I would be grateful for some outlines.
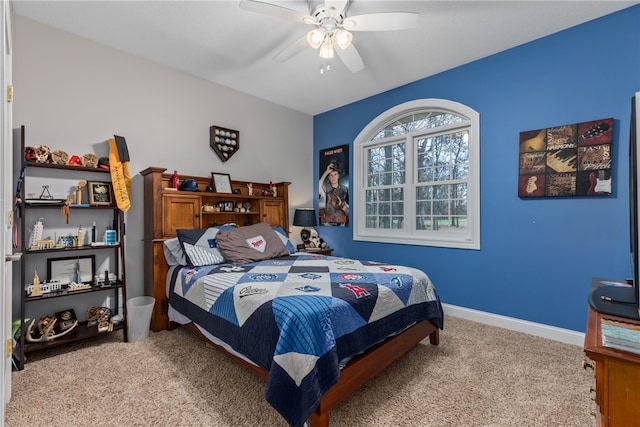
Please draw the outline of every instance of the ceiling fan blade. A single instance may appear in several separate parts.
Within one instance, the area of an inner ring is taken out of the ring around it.
[[[360,71],[364,68],[364,64],[362,59],[359,53],[352,42],[346,49],[342,49],[334,42],[334,50],[338,55],[345,65],[351,72],[355,73]]]
[[[344,19],[342,26],[349,31],[385,31],[400,30],[414,28],[418,25],[420,13],[410,12],[382,12],[352,16]]]
[[[307,37],[306,35],[293,43],[273,58],[274,61],[280,62],[284,62],[288,60],[299,53],[305,48],[309,46],[307,41]]]
[[[345,10],[349,1],[350,0],[325,0],[324,7],[325,5],[325,9],[330,16],[336,17],[342,14]]]
[[[240,8],[270,16],[289,20],[301,23],[316,23],[315,19],[307,14],[291,9],[271,4],[253,0],[241,0],[240,4]]]

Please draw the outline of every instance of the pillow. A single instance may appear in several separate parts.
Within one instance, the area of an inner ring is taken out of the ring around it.
[[[166,261],[169,266],[182,265],[187,265],[188,263],[186,259],[185,254],[178,238],[176,237],[164,241],[163,245],[163,249]]]
[[[281,240],[290,254],[296,253],[296,249],[287,236],[286,232],[285,231],[282,227],[278,226],[274,226],[273,229]]]
[[[237,228],[229,230],[222,230],[217,234],[216,239],[219,248],[228,262],[236,264],[241,264],[290,255],[281,239],[268,223],[263,222],[256,224]]]
[[[216,237],[220,230],[234,228],[234,226],[226,225],[219,227],[212,227],[205,229],[177,229],[177,235],[187,260],[187,265],[200,266],[218,264],[225,262],[225,258],[220,251],[216,242]]]

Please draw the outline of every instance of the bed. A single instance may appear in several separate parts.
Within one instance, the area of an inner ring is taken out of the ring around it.
[[[182,325],[266,381],[265,398],[291,426],[301,426],[308,421],[312,427],[328,426],[330,410],[359,387],[427,337],[432,345],[437,345],[443,322],[442,308],[434,287],[425,273],[414,268],[375,262],[295,252],[284,229],[263,222],[241,227],[214,227],[178,229],[175,237],[149,240],[155,274],[152,291],[157,300],[153,317],[170,320],[169,328]],[[252,250],[248,256],[245,249],[237,251],[244,245]]]

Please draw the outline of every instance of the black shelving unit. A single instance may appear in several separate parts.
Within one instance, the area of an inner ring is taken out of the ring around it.
[[[63,298],[70,298],[97,292],[110,292],[115,296],[112,312],[120,307],[119,293],[122,293],[122,307],[124,318],[112,331],[123,330],[124,341],[127,341],[126,302],[126,271],[124,237],[125,231],[124,214],[115,206],[68,206],[72,210],[95,211],[97,215],[104,215],[105,209],[113,212],[112,225],[117,234],[118,245],[86,245],[60,248],[30,249],[28,245],[27,212],[31,210],[38,210],[38,214],[44,217],[51,214],[59,214],[65,203],[60,201],[44,202],[32,202],[24,198],[29,171],[36,169],[53,169],[72,176],[91,173],[103,177],[102,181],[111,181],[109,170],[98,168],[23,161],[23,169],[20,191],[22,198],[20,202],[20,249],[23,253],[20,270],[20,284],[18,292],[20,293],[20,335],[13,354],[15,367],[23,370],[25,363],[25,354],[53,347],[62,346],[69,343],[94,337],[109,332],[99,332],[96,324],[90,325],[86,322],[81,322],[68,334],[49,341],[31,342],[25,339],[28,326],[25,317],[27,305],[32,303],[45,304],[52,299]],[[67,258],[83,251],[112,251],[115,261],[112,272],[117,279],[104,286],[91,282],[91,288],[69,292],[64,288],[60,291],[42,294],[38,296],[28,296],[25,287],[32,280],[25,270],[28,257],[59,258]],[[25,127],[21,126],[20,154],[24,160],[25,146]]]

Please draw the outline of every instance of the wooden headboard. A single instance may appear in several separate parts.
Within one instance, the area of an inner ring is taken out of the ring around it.
[[[151,330],[155,332],[169,328],[168,303],[166,292],[166,279],[168,268],[164,255],[163,242],[168,239],[176,237],[176,229],[195,229],[230,223],[235,223],[240,226],[262,222],[267,222],[273,226],[280,226],[289,234],[289,214],[288,191],[289,182],[265,183],[231,180],[232,194],[205,191],[212,183],[212,177],[180,175],[180,182],[186,179],[194,179],[201,192],[172,190],[173,173],[165,173],[166,168],[150,167],[140,172],[144,180],[144,293],[156,299],[151,321]],[[251,187],[252,195],[248,195]]]

